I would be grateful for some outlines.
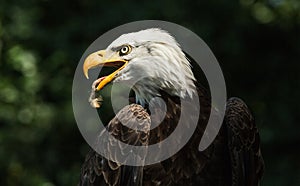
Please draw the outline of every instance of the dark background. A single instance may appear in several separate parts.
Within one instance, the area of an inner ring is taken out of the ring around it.
[[[66,1],[54,0],[0,0],[0,185],[39,185],[43,186],[64,185],[75,185],[78,181],[80,168],[89,147],[80,134],[73,116],[71,97],[73,74],[81,56],[87,47],[99,36],[110,29],[128,22],[146,19],[156,19],[170,21],[186,27],[199,35],[213,51],[223,69],[229,96],[238,96],[244,99],[253,110],[261,134],[262,150],[267,168],[261,185],[300,185],[300,150],[299,100],[300,68],[299,60],[300,50],[300,0],[277,0],[255,1],[251,0],[229,1],[222,0],[204,1],[125,1],[117,0],[109,1],[71,0]]]

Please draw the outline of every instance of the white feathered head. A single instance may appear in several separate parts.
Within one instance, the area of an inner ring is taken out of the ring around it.
[[[99,66],[114,66],[119,68],[115,72],[103,78],[98,79],[97,90],[102,89],[107,83],[111,82],[126,83],[135,82],[134,86],[132,87],[138,98],[148,103],[152,97],[159,96],[161,89],[171,95],[182,97],[191,96],[195,92],[195,87],[194,83],[195,79],[189,62],[176,40],[166,31],[156,28],[148,29],[122,35],[110,44],[105,50],[101,50],[93,53],[88,56],[85,61],[83,67],[84,74],[88,79],[88,69]]]

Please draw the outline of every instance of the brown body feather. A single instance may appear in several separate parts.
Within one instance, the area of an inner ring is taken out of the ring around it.
[[[198,88],[198,93],[201,106],[198,125],[193,135],[187,144],[179,151],[174,155],[166,160],[159,163],[142,167],[134,167],[126,166],[107,160],[91,150],[87,156],[82,168],[81,174],[80,185],[96,186],[99,185],[177,185],[245,185],[250,186],[258,185],[263,173],[264,165],[260,150],[260,142],[258,132],[253,117],[244,102],[237,98],[230,98],[227,104],[226,113],[223,124],[216,138],[209,148],[202,152],[198,152],[198,146],[201,138],[206,126],[210,113],[210,98],[203,88]],[[160,125],[150,131],[150,122],[154,122],[160,112],[159,110],[153,111],[150,116],[141,106],[134,104],[124,107],[118,114],[118,118],[125,118],[125,121],[130,123],[133,115],[140,115],[141,126],[146,130],[138,131],[129,129],[122,124],[116,117],[107,125],[107,131],[121,141],[136,145],[141,145],[154,144],[166,138],[173,132],[177,125],[180,116],[181,108],[180,98],[170,96],[162,92],[161,97],[165,101],[167,108],[167,112],[163,121]],[[194,116],[189,116],[188,113],[182,113],[192,120]],[[189,118],[186,122],[186,127],[189,127]],[[191,102],[189,107],[194,108]],[[177,145],[175,141],[173,145]]]

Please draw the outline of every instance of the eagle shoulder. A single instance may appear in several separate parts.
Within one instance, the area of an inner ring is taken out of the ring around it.
[[[84,164],[82,166],[79,185],[82,186],[109,185],[113,186],[122,183],[127,183],[127,185],[139,185],[142,183],[143,175],[142,167],[125,166],[126,162],[111,161],[119,159],[126,161],[127,156],[144,159],[137,156],[146,156],[146,152],[130,155],[130,153],[134,153],[136,152],[129,149],[131,148],[123,144],[128,144],[136,146],[147,146],[150,127],[150,117],[144,108],[136,104],[132,104],[126,106],[118,112],[116,116],[112,119],[104,130],[100,134],[96,142],[96,148],[103,148],[102,151],[110,156],[110,161],[100,155],[92,149],[90,151],[86,157]],[[109,138],[104,138],[105,130],[109,133]]]

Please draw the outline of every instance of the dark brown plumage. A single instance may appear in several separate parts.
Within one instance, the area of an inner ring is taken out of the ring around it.
[[[209,96],[204,89],[199,87],[198,92],[201,105],[201,109],[199,121],[196,130],[188,143],[176,154],[163,162],[143,167],[138,167],[124,166],[107,160],[91,150],[87,156],[82,168],[81,175],[80,185],[96,186],[97,185],[245,185],[247,186],[258,185],[263,173],[264,165],[260,150],[260,141],[257,129],[250,111],[243,101],[238,98],[230,98],[227,103],[226,113],[222,127],[213,143],[203,152],[198,152],[198,146],[209,116],[211,107]],[[162,97],[167,106],[167,113],[161,125],[149,131],[150,122],[153,122],[157,118],[156,115],[161,113],[158,109],[151,114],[151,121],[150,116],[141,106],[134,104],[125,107],[118,113],[118,117],[130,122],[132,115],[139,115],[143,118],[141,124],[146,129],[143,131],[135,131],[122,125],[116,117],[107,125],[107,130],[117,138],[130,144],[141,145],[154,144],[164,139],[171,134],[177,125],[180,114],[180,99],[162,92]],[[182,113],[187,115],[191,120],[193,116],[188,116],[189,113]],[[188,119],[185,126],[189,127]],[[193,107],[192,102],[189,106]]]
[[[135,104],[131,104],[123,108],[109,123],[106,128],[109,133],[112,137],[107,139],[102,137],[104,131],[101,132],[96,143],[97,143],[99,147],[103,145],[106,149],[110,151],[109,154],[113,156],[127,156],[131,152],[119,144],[118,140],[119,140],[127,144],[139,146],[140,145],[148,145],[150,126],[150,119],[149,115],[144,108],[139,105]],[[142,185],[143,173],[143,167],[136,167],[122,166],[122,164],[107,160],[99,155],[94,150],[90,150],[87,156],[84,164],[82,168],[81,175],[80,185],[87,185],[85,186],[96,185]],[[134,123],[139,125],[136,130],[129,128]],[[109,148],[114,146],[120,146],[123,152],[118,152],[119,148]],[[122,124],[118,118],[122,118]]]

